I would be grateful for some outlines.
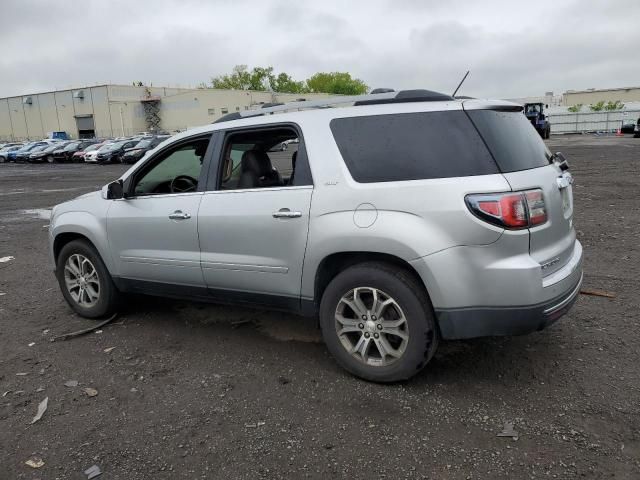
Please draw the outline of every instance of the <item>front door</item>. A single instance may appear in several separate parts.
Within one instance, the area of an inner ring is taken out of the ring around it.
[[[154,155],[133,175],[127,188],[128,198],[114,201],[108,212],[107,234],[119,276],[126,279],[190,286],[204,286],[200,261],[200,251],[198,239],[198,211],[203,195],[198,186],[203,180],[204,170],[202,164],[209,141],[208,136],[189,139],[168,147]]]

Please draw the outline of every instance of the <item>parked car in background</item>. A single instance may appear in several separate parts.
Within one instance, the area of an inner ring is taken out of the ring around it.
[[[85,162],[85,157],[88,153],[96,151],[102,146],[104,145],[104,142],[97,141],[99,142],[87,146],[83,149],[77,151],[73,153],[71,161],[75,163],[81,162]]]
[[[139,142],[136,140],[124,140],[103,146],[98,152],[94,160],[98,163],[120,163],[122,155],[124,154],[125,150],[133,147]]]
[[[640,138],[640,119],[639,117],[634,128],[634,138]]]
[[[621,129],[621,133],[624,133],[628,134],[636,132],[635,131],[636,123],[632,120],[626,120],[622,122]]]
[[[73,161],[75,153],[83,150],[90,145],[97,143],[98,140],[88,139],[86,140],[73,141],[67,144],[62,148],[54,151],[53,160],[60,163]]]
[[[35,152],[43,149],[49,146],[50,144],[46,142],[34,142],[14,152],[10,152],[16,155],[9,154],[9,159],[18,162],[26,162],[31,154]]]
[[[25,144],[22,142],[3,142],[5,143],[0,143],[0,150],[5,148],[8,147],[17,146],[21,146]]]
[[[135,163],[143,157],[146,152],[154,148],[171,136],[168,135],[161,136],[158,136],[142,139],[133,147],[125,151],[121,158],[122,163],[129,164]]]
[[[58,150],[62,149],[66,146],[67,142],[56,142],[56,143],[39,148],[34,149],[28,157],[27,161],[31,163],[44,163],[42,162],[54,163],[54,152]]]
[[[8,156],[10,152],[14,152],[22,148],[21,144],[17,145],[10,145],[0,148],[0,163],[4,163],[8,161]]]

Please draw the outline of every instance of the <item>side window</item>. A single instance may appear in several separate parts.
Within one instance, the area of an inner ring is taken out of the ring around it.
[[[227,134],[222,153],[219,189],[227,190],[286,187],[312,184],[308,167],[303,168],[302,164],[307,164],[306,153],[303,148],[299,150],[300,143],[297,131],[290,127],[272,127],[259,130],[245,131]],[[300,155],[302,162],[297,162]]]
[[[136,180],[133,188],[136,195],[147,195],[192,192],[196,191],[200,177],[203,159],[209,142],[209,138],[202,138],[177,145],[162,153],[151,162],[149,168],[143,170],[141,175]]]

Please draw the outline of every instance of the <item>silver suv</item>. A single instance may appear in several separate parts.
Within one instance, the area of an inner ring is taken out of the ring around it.
[[[113,184],[55,207],[50,226],[50,252],[63,296],[78,314],[92,319],[114,313],[123,294],[129,292],[270,307],[318,317],[327,347],[344,368],[363,379],[384,382],[406,379],[420,371],[435,353],[439,340],[522,334],[544,328],[568,311],[578,294],[582,278],[582,249],[573,229],[572,178],[563,154],[551,154],[516,104],[501,101],[461,100],[422,89],[281,105],[227,115],[214,124],[184,132],[161,143]],[[287,141],[288,149],[276,148]]]

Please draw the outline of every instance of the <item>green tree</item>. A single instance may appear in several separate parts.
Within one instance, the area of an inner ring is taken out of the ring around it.
[[[591,111],[598,112],[603,110],[605,106],[605,102],[603,101],[601,101],[594,104],[591,104],[589,107]]]
[[[572,113],[575,113],[580,112],[583,106],[583,104],[579,103],[581,104],[578,104],[568,107],[568,111]]]
[[[616,102],[608,101],[604,107],[605,110],[609,111],[620,110],[624,108],[624,104],[618,100],[614,101]]]
[[[273,91],[283,93],[307,93],[308,89],[303,81],[296,81],[290,76],[286,73],[282,72],[275,77],[272,81],[271,86]]]
[[[357,95],[367,93],[369,89],[367,85],[362,80],[358,79],[352,78],[350,74],[346,72],[333,72],[329,73],[323,72],[319,72],[307,79],[306,84],[310,92],[339,94],[348,95]]]
[[[210,87],[202,82],[197,88],[205,88],[247,90],[266,91],[270,90],[279,93],[323,93],[353,95],[364,94],[370,89],[361,79],[352,78],[348,72],[318,72],[305,81],[297,81],[284,71],[275,75],[273,67],[255,67],[249,71],[248,65],[236,65],[230,74],[222,75],[212,78]]]

